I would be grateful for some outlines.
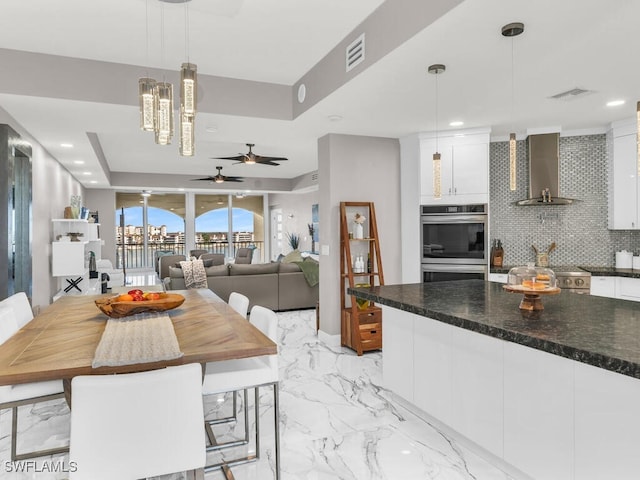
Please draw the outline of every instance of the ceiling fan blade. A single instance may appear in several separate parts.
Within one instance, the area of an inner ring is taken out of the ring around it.
[[[242,177],[225,177],[224,181],[227,182],[242,182],[244,181]]]
[[[191,179],[191,181],[213,181],[215,180],[214,177],[207,177],[205,178],[201,178]]]
[[[243,161],[245,157],[244,155],[238,155],[240,156],[222,157],[209,157],[212,159],[235,160],[234,161],[245,163]]]
[[[273,162],[269,160],[267,160],[258,162],[260,165],[265,165],[278,166],[281,164]]]
[[[287,161],[288,159],[284,157],[275,157],[261,156],[257,156],[256,161],[256,162],[261,163],[267,162],[282,161]]]

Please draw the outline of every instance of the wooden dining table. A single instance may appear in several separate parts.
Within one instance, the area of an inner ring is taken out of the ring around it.
[[[176,359],[156,362],[92,368],[95,352],[109,318],[96,307],[95,300],[106,295],[83,295],[62,297],[46,308],[8,340],[0,346],[0,385],[7,385],[61,379],[68,384],[73,377],[80,375],[127,373],[157,369],[172,365],[211,362],[273,354],[277,354],[277,345],[209,289],[193,289],[181,291],[171,291],[185,296],[184,304],[166,312],[172,321],[182,356]]]

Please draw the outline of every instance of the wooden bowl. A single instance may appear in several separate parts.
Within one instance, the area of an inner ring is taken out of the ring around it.
[[[118,301],[116,297],[101,298],[95,301],[96,306],[104,313],[112,318],[120,318],[146,312],[160,312],[173,309],[181,305],[185,299],[182,295],[167,293],[160,293],[161,298],[157,300],[133,301]]]

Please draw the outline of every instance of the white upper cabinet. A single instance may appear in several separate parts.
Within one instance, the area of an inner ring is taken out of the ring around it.
[[[638,176],[637,138],[635,121],[625,121],[612,124],[612,128],[607,137],[609,144],[609,153],[608,222],[609,229],[621,229],[625,230],[640,229],[640,208],[639,203],[640,197],[639,192],[640,186]]]
[[[475,130],[467,133],[457,131],[454,136],[447,132],[447,136],[439,135],[437,141],[437,150],[441,155],[441,199],[434,199],[433,178],[433,155],[436,151],[436,138],[432,135],[423,135],[420,141],[421,204],[447,204],[488,203],[489,159],[489,130]]]

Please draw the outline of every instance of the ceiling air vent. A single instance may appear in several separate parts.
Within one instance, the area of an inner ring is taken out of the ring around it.
[[[567,91],[559,93],[550,97],[550,98],[560,100],[572,100],[578,97],[584,96],[584,95],[592,93],[592,91],[583,89],[577,87]]]
[[[311,181],[315,183],[318,181],[318,172],[316,171],[311,173]]]
[[[346,48],[346,72],[348,72],[356,66],[364,61],[365,55],[365,34],[363,33],[353,42]]]

